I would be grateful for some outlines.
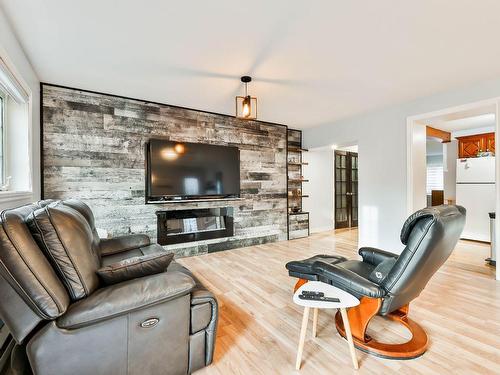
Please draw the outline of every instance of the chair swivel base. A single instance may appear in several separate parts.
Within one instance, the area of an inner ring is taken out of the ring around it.
[[[353,337],[354,345],[360,350],[379,357],[388,359],[405,360],[416,358],[424,354],[428,346],[428,337],[424,329],[414,321],[407,317],[407,307],[395,311],[387,315],[386,317],[403,325],[411,332],[412,337],[408,342],[397,344],[383,343],[376,340],[365,333],[361,337],[353,331]],[[341,336],[345,338],[345,333],[342,318],[338,312],[336,313],[335,320],[337,330]],[[365,330],[368,323],[366,320]],[[356,308],[350,309],[355,310]]]

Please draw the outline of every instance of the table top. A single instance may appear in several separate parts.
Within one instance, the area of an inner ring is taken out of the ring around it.
[[[310,281],[298,288],[293,297],[293,302],[301,306],[316,308],[346,308],[359,305],[359,300],[354,296],[332,285],[317,281]],[[316,301],[299,299],[299,296],[303,291],[312,291],[323,292],[326,297],[336,298],[340,299],[340,302],[336,302]]]

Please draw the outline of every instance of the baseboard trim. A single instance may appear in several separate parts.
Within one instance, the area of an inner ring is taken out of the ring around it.
[[[333,226],[322,226],[324,227],[311,228],[310,231],[312,233],[316,233],[329,231],[334,230]]]

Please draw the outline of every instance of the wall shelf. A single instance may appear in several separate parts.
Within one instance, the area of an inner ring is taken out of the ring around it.
[[[308,194],[302,194],[302,183],[310,181],[303,178],[302,170],[303,166],[307,166],[309,163],[303,161],[303,152],[307,152],[307,149],[302,148],[302,134],[301,130],[287,129],[287,185],[288,197],[287,201],[288,215],[288,240],[306,237],[310,235],[309,222],[309,213],[302,210],[302,198],[309,198]],[[299,210],[296,212],[293,210]]]
[[[298,153],[303,152],[307,152],[310,150],[299,147],[295,147],[291,146],[293,147],[288,147],[288,152]]]

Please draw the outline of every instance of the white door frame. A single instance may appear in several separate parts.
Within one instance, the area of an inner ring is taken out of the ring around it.
[[[420,190],[425,189],[425,175],[419,167],[425,159],[425,124],[418,122],[430,118],[491,106],[495,108],[495,144],[498,144],[500,133],[500,97],[496,97],[491,99],[470,103],[412,116],[407,118],[407,210],[408,216],[416,210],[422,208],[422,199]],[[497,216],[500,212],[500,157],[495,157],[496,180],[496,210]],[[500,219],[497,218],[495,222],[496,246],[496,259],[499,260],[500,250]],[[496,267],[496,279],[500,281],[500,267]]]

